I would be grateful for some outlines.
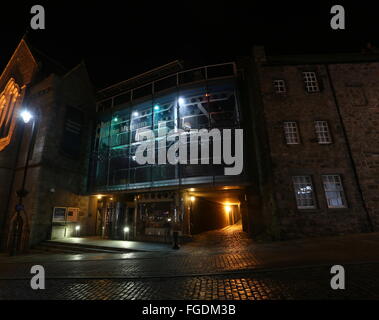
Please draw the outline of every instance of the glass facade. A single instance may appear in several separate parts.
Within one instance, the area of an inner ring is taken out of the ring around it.
[[[235,70],[233,63],[226,65],[206,67],[176,74],[155,82],[113,97],[111,102],[98,104],[99,113],[93,152],[92,177],[94,181],[91,185],[96,186],[94,192],[101,192],[186,184],[207,183],[221,181],[231,177],[224,177],[224,164],[183,164],[173,165],[169,164],[139,165],[136,160],[136,150],[141,143],[137,140],[145,130],[153,130],[155,137],[155,145],[156,159],[158,159],[159,148],[163,147],[167,150],[175,141],[168,142],[164,145],[158,142],[166,132],[176,129],[181,129],[187,132],[194,129],[235,129],[240,127],[239,120],[239,110],[236,85]],[[209,148],[212,158],[212,139]],[[106,105],[114,106],[107,109],[102,109]]]

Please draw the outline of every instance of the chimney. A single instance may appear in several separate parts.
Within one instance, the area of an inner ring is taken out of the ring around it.
[[[268,60],[266,60],[266,55],[264,46],[254,46],[253,49],[253,57],[255,61],[255,62],[260,63],[264,63]]]

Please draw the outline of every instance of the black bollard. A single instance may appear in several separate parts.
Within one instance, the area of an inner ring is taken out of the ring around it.
[[[179,250],[178,239],[179,233],[178,231],[174,231],[173,234],[173,249],[177,250],[178,248]]]

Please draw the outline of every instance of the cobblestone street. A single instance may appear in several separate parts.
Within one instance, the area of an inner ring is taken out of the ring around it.
[[[0,257],[0,299],[165,299],[215,299],[226,300],[299,299],[379,299],[379,266],[373,253],[377,248],[378,240],[372,235],[364,235],[360,242],[365,244],[365,253],[358,256],[351,254],[359,251],[352,245],[350,252],[343,250],[348,243],[358,243],[357,238],[325,239],[321,242],[307,240],[284,243],[274,243],[256,244],[241,231],[239,226],[233,226],[228,228],[199,235],[194,241],[182,247],[180,251],[142,252],[119,254],[80,254],[76,255],[48,254],[38,254],[14,257]],[[346,290],[333,291],[330,286],[331,275],[330,270],[332,265],[343,262],[346,270]],[[31,267],[37,264],[44,266],[46,274],[46,290],[34,291],[30,288]],[[341,253],[334,248],[341,247]]]
[[[67,299],[71,300],[84,299],[108,300],[129,299],[154,300],[171,299],[180,300],[184,299],[219,300],[236,300],[319,299],[379,299],[379,275],[378,264],[363,265],[352,266],[346,267],[347,277],[347,285],[346,290],[333,291],[330,286],[330,269],[325,267],[273,271],[267,272],[250,272],[208,276],[190,276],[163,278],[122,279],[56,279],[47,281],[46,290],[33,291],[30,287],[29,280],[0,280],[0,299],[44,299]]]

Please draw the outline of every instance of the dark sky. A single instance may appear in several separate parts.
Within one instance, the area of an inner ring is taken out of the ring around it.
[[[233,60],[235,56],[248,55],[253,44],[264,44],[268,52],[272,53],[357,51],[369,41],[379,47],[379,23],[378,14],[373,1],[358,2],[353,6],[340,1],[295,2],[291,1],[200,1],[178,0],[174,2],[162,1],[131,1],[127,0],[81,1],[36,1],[25,2],[16,1],[8,7],[3,7],[0,22],[1,31],[0,52],[0,67],[3,68],[29,24],[32,16],[29,12],[32,4],[43,4],[46,10],[46,30],[32,31],[30,35],[35,46],[68,67],[72,67],[83,59],[87,64],[91,78],[98,88],[120,81],[139,73],[176,59],[184,59],[190,65],[221,62]],[[343,4],[346,11],[346,31],[333,31],[330,27],[330,9],[333,4]]]

